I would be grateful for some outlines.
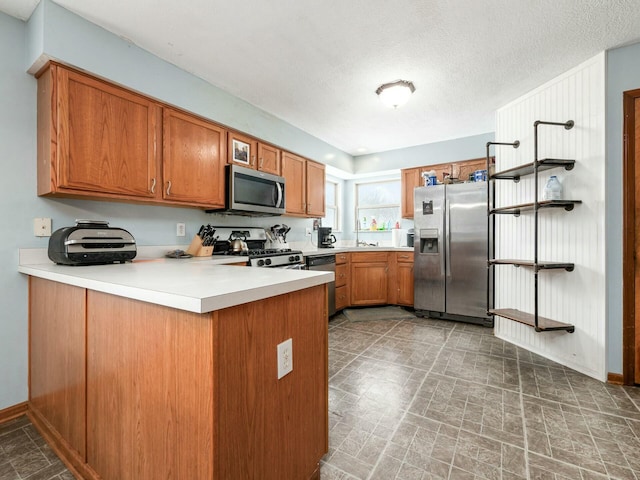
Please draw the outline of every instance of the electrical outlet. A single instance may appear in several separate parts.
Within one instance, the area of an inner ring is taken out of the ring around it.
[[[34,235],[37,237],[50,237],[52,230],[52,225],[51,218],[34,218]]]
[[[176,230],[176,234],[178,237],[182,237],[186,236],[186,227],[185,223],[177,223]]]
[[[306,228],[306,235],[309,236],[311,235],[311,228],[307,227]]]
[[[278,375],[277,379],[280,379],[292,371],[293,367],[292,346],[292,340],[291,338],[277,345],[277,353]]]

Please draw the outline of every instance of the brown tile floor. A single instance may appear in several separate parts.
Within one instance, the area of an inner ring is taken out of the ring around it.
[[[386,308],[378,318],[372,309],[367,321],[353,321],[340,313],[330,321],[330,450],[323,460],[321,472],[322,480],[337,480],[518,479],[640,479],[640,389],[607,385],[493,337],[492,330],[467,324],[414,318],[407,312]],[[73,478],[24,416],[0,427],[0,480],[69,480]]]
[[[0,480],[72,480],[75,478],[69,472],[51,449],[44,441],[29,421],[25,415],[0,426]]]
[[[330,321],[330,449],[322,464],[322,480],[342,479],[401,480],[454,479],[640,479],[640,389],[604,384],[494,337],[491,329],[467,324],[392,315],[392,320],[352,321],[344,315],[337,315]]]

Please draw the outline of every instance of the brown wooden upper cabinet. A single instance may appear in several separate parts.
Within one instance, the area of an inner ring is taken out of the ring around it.
[[[211,207],[224,207],[225,199],[224,164],[224,154],[226,150],[226,130],[215,124],[170,108],[165,108],[163,118],[163,177],[162,196],[164,200],[198,206]]]
[[[282,174],[286,182],[285,192],[286,212],[291,215],[322,218],[325,214],[325,166],[283,150],[282,155]]]
[[[265,172],[277,175],[281,175],[280,158],[280,150],[268,144],[263,143],[256,139],[234,131],[228,131],[228,144],[227,163],[231,164],[235,164]]]
[[[415,187],[420,186],[421,185],[420,168],[405,169],[401,170],[401,216],[404,218],[413,218],[414,214],[413,210],[414,204],[414,200],[413,196]]]
[[[320,218],[325,217],[325,193],[326,189],[325,184],[325,165],[308,160],[307,163],[306,182],[307,202],[307,215],[311,217]]]
[[[38,195],[128,198],[137,200],[158,198],[159,189],[158,167],[159,157],[158,146],[161,110],[158,104],[144,97],[56,64],[51,62],[38,78]]]
[[[424,185],[422,174],[435,169],[437,180],[444,183],[445,178],[453,172],[454,165],[456,164],[460,181],[467,181],[470,174],[478,170],[486,169],[486,158],[477,158],[463,161],[416,167],[401,170],[401,216],[404,218],[414,218],[414,201],[413,197],[415,188]],[[494,163],[494,157],[491,157],[490,162]]]

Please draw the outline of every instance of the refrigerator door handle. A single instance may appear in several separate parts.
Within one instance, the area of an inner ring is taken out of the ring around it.
[[[446,276],[449,277],[451,276],[451,231],[450,208],[450,202],[447,198],[445,201],[445,213],[444,217],[446,225],[445,226],[445,233],[446,243],[445,248],[446,262],[445,260],[446,268]]]

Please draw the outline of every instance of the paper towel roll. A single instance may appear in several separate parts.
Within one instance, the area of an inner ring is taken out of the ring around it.
[[[392,232],[392,246],[395,247],[400,247],[402,240],[402,229],[393,229]]]

